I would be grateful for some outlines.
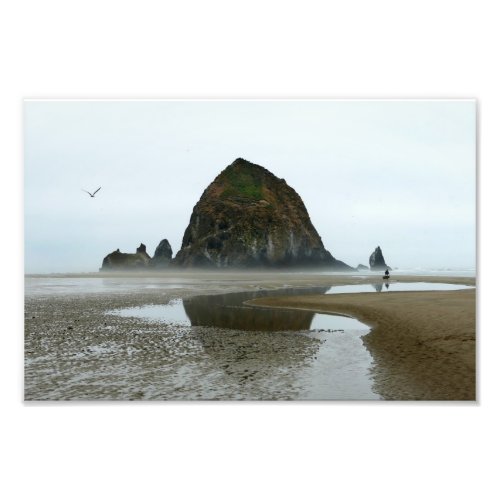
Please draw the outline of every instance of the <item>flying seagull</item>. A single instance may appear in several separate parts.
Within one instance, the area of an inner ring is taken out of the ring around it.
[[[100,187],[93,193],[91,193],[85,190],[82,190],[85,192],[89,194],[91,198],[92,197],[93,198],[97,192],[102,188]]]

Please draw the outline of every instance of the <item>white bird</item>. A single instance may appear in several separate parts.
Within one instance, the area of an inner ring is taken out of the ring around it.
[[[102,188],[100,187],[93,193],[91,193],[87,191],[82,189],[82,190],[90,195],[90,197],[92,197],[93,198],[97,192]]]

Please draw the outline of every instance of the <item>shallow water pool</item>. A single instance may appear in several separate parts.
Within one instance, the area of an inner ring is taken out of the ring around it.
[[[393,281],[389,280],[381,280],[378,282],[353,285],[342,285],[329,288],[325,293],[328,294],[355,293],[378,292],[392,292],[415,291],[450,291],[475,288],[474,287],[465,285],[442,283],[418,282],[401,282]]]
[[[373,361],[361,338],[369,332],[369,327],[354,318],[339,315],[319,314],[308,311],[275,309],[250,306],[244,302],[258,297],[325,293],[329,288],[292,289],[286,288],[281,290],[235,293],[195,297],[183,300],[173,300],[165,305],[152,305],[110,311],[125,317],[135,317],[150,321],[159,321],[179,326],[179,336],[200,335],[198,327],[211,333],[201,333],[205,345],[207,334],[212,340],[204,348],[211,358],[235,371],[264,373],[273,365],[282,366],[266,375],[266,387],[289,387],[290,392],[294,387],[296,399],[328,400],[353,399],[361,400],[380,399],[377,393],[373,392],[370,371]],[[294,369],[284,369],[297,344],[293,331],[310,338],[309,342],[320,342],[315,355],[305,362],[297,362]],[[217,349],[213,349],[212,343],[217,343]],[[223,332],[233,332],[230,336]]]
[[[165,305],[149,305],[141,307],[126,308],[109,312],[126,317],[135,317],[147,320],[161,321],[172,324],[178,324],[184,326],[195,326],[216,327],[234,330],[257,331],[304,331],[327,330],[366,329],[366,325],[351,317],[341,315],[321,314],[308,311],[275,309],[256,307],[245,304],[245,302],[258,297],[292,295],[300,295],[316,293],[322,294],[327,292],[327,288],[293,289],[288,288],[279,290],[235,293],[197,297],[181,300],[173,300]]]
[[[200,326],[224,328],[235,330],[268,331],[286,331],[363,329],[367,326],[352,317],[333,314],[323,314],[300,310],[272,309],[247,305],[245,302],[259,297],[319,294],[420,291],[449,291],[473,288],[469,286],[443,283],[427,283],[423,282],[407,283],[386,281],[379,283],[337,286],[326,288],[322,287],[300,288],[285,288],[271,291],[267,290],[204,296],[174,300],[164,305],[150,305],[116,310],[110,312],[126,317],[136,317],[141,319],[158,321],[185,326]]]
[[[191,336],[201,339],[200,343],[212,362],[233,373],[240,373],[244,381],[250,372],[255,377],[260,376],[267,392],[280,391],[294,393],[293,399],[326,400],[360,400],[381,399],[374,390],[371,372],[374,362],[362,339],[370,330],[368,326],[353,318],[339,315],[315,313],[311,311],[279,309],[250,306],[246,302],[257,297],[339,293],[392,292],[420,290],[457,290],[471,287],[438,283],[383,283],[327,287],[295,288],[286,287],[277,290],[273,290],[200,296],[182,300],[173,300],[164,305],[153,305],[109,311],[124,317],[140,318],[146,321],[164,322],[178,328],[180,341]],[[300,362],[294,361],[292,354],[297,345],[297,338],[295,333],[312,342],[319,342],[319,346],[313,356],[304,355]],[[206,391],[221,390],[221,384],[214,381]],[[241,386],[239,395],[244,398],[248,397],[248,383],[245,387]]]

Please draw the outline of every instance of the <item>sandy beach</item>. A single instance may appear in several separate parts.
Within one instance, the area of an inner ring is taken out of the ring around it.
[[[289,332],[265,333],[233,331],[218,328],[186,327],[117,316],[108,313],[120,308],[167,304],[171,300],[224,293],[292,288],[328,287],[337,285],[382,282],[379,276],[323,275],[308,273],[185,273],[60,275],[41,279],[40,283],[49,281],[50,287],[39,285],[37,277],[26,277],[25,318],[25,400],[168,400],[224,399],[267,400],[314,399],[305,389],[322,343],[316,337]],[[372,370],[373,388],[382,400],[475,400],[475,290],[446,291],[287,296],[260,298],[251,302],[260,307],[287,308],[349,315],[370,326],[372,331],[362,339],[374,362]],[[432,282],[474,285],[476,279],[438,276],[398,276],[392,279],[398,282]],[[59,282],[67,284],[57,293]]]
[[[425,292],[401,292],[390,294],[349,294],[257,299],[251,302],[257,305],[282,308],[287,307],[351,315],[371,326],[372,331],[362,339],[377,363],[373,371],[376,389],[385,399],[400,400],[476,400],[476,381],[475,290],[461,290],[448,292],[431,291]],[[473,285],[475,280],[468,278],[454,278],[443,281]],[[425,278],[426,282],[435,278]],[[401,277],[403,281],[411,278]]]

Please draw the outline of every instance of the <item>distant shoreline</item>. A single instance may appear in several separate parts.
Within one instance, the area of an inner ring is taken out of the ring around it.
[[[308,274],[316,276],[344,276],[377,278],[383,274],[381,271],[333,271],[322,269],[249,269],[219,268],[215,269],[189,268],[183,269],[148,270],[126,271],[117,271],[61,272],[37,273],[25,273],[24,278],[46,278],[50,277],[59,278],[103,278],[110,277],[114,278],[119,277],[163,277],[183,275],[204,275],[213,276],[218,274],[223,275],[245,275],[254,274],[259,275]],[[476,278],[476,269],[455,270],[451,269],[421,270],[407,270],[392,270],[391,275],[398,279],[405,279],[405,277],[453,277]]]

